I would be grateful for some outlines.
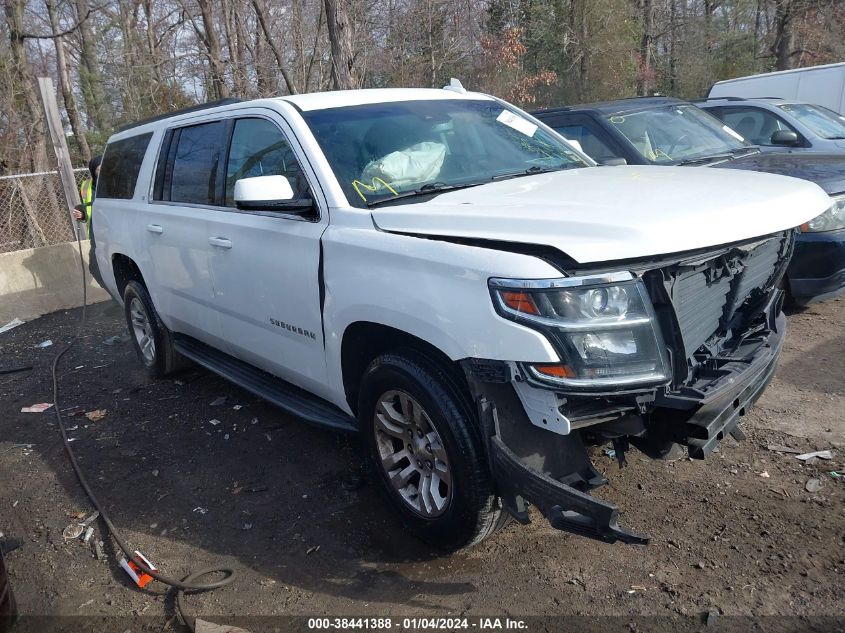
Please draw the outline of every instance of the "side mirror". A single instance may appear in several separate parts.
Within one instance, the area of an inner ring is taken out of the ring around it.
[[[789,130],[778,130],[772,134],[770,141],[772,145],[787,146],[793,146],[798,144],[799,140],[796,132]]]
[[[612,157],[597,161],[600,166],[623,166],[628,164],[626,159],[621,157]]]
[[[314,207],[314,200],[309,196],[296,198],[287,178],[281,175],[269,175],[238,179],[235,183],[234,192],[234,200],[237,208],[241,210],[264,211],[276,211],[292,213],[306,213],[312,211]]]

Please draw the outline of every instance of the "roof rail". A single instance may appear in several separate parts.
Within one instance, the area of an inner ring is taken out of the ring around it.
[[[138,121],[121,125],[116,132],[121,132],[150,123],[158,121],[174,116],[196,112],[212,108],[241,102],[243,100],[236,98],[224,98],[168,112]]]
[[[748,97],[743,97],[724,96],[720,97],[707,97],[703,99],[699,100],[700,101],[722,100],[727,101],[745,101],[751,99],[762,99],[781,100],[784,98],[780,97],[770,96]]]

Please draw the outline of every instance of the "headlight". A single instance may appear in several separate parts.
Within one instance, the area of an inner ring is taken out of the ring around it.
[[[668,363],[664,344],[655,320],[652,306],[642,283],[628,271],[599,276],[536,280],[490,279],[489,283],[497,311],[504,317],[543,331],[561,355],[564,363],[557,365],[529,365],[528,370],[538,379],[577,388],[602,388],[664,383],[668,380]]]
[[[804,224],[799,228],[803,232],[825,232],[845,228],[845,195],[841,195],[832,198],[833,202],[832,206],[824,212],[815,218]]]

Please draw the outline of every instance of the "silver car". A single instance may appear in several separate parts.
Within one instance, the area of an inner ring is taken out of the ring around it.
[[[776,98],[750,98],[725,97],[708,99],[696,104],[719,119],[750,142],[759,146],[763,151],[814,152],[845,154],[845,116],[822,106]]]

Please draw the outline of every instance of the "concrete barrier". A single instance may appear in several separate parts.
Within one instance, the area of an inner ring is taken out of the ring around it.
[[[55,245],[0,254],[0,326],[16,318],[27,320],[52,312],[81,306],[83,300],[80,267],[76,241]],[[111,296],[92,279],[87,268],[89,243],[86,239],[82,244],[86,274],[88,299],[89,303],[102,302]]]

